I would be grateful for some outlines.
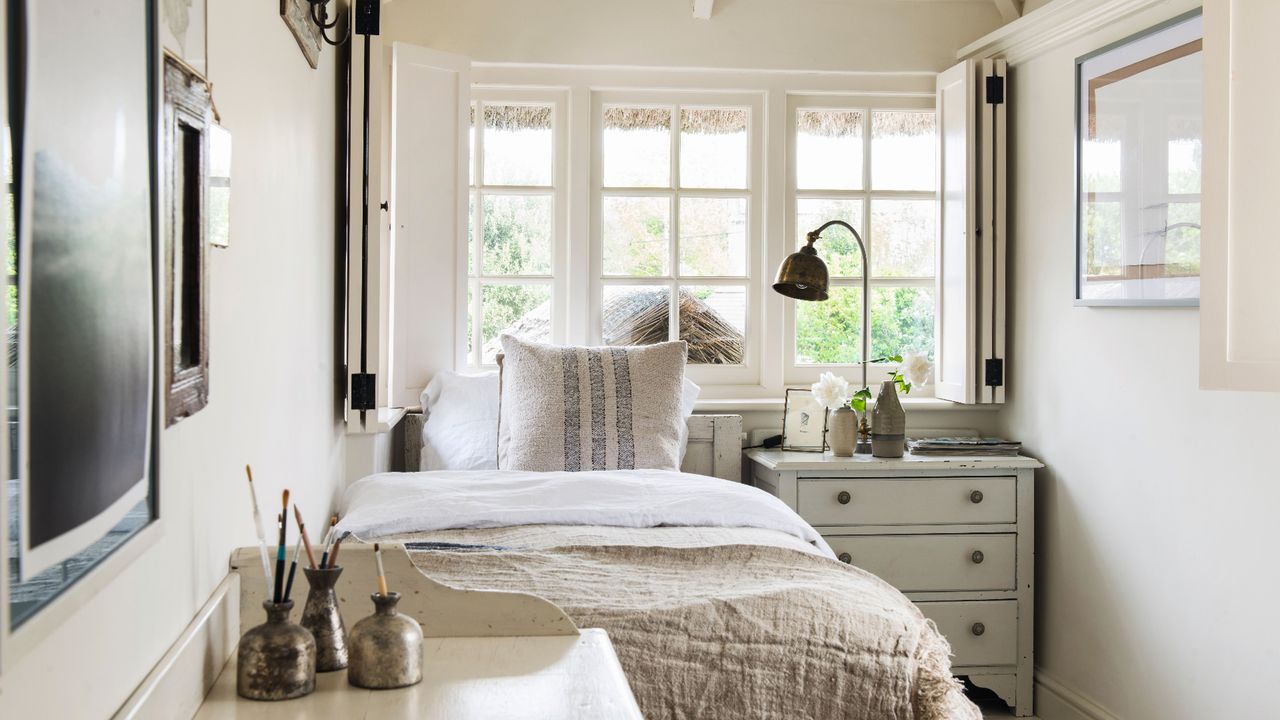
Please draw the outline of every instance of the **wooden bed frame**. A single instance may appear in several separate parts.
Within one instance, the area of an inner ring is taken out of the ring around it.
[[[689,418],[689,439],[687,451],[681,469],[686,472],[714,477],[737,482],[742,482],[742,417],[738,415],[695,415]],[[420,410],[409,412],[397,426],[392,439],[392,471],[416,471],[421,467],[422,431],[425,417]]]

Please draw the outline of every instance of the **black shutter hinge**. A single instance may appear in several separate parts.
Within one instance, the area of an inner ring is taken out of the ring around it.
[[[376,406],[376,375],[371,373],[352,373],[351,378],[351,409],[356,410],[373,410]]]
[[[1003,385],[1004,373],[1003,359],[985,359],[985,386],[994,387],[1000,387]]]
[[[367,36],[380,34],[380,0],[357,0],[354,13],[355,33]]]
[[[986,103],[994,105],[1004,104],[1005,98],[1005,78],[1000,76],[992,76],[985,77],[985,83]]]

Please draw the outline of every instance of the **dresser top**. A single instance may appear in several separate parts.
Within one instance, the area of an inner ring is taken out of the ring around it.
[[[869,455],[856,455],[852,457],[836,457],[828,453],[806,452],[756,448],[745,451],[748,458],[772,470],[785,471],[831,471],[854,470],[865,471],[886,470],[1001,470],[1042,468],[1043,464],[1034,458],[1023,456],[919,456],[908,453],[901,458],[876,458]]]

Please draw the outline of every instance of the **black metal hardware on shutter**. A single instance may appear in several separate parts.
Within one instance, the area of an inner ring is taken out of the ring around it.
[[[1005,79],[1000,76],[989,76],[985,78],[985,95],[987,104],[998,105],[1004,103],[1005,93]]]
[[[1003,386],[1004,379],[1003,364],[1003,359],[995,358],[985,360],[985,385],[991,387],[999,387]]]

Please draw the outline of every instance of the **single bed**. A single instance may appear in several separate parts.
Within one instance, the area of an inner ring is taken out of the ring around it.
[[[538,595],[559,605],[579,627],[601,627],[609,632],[644,715],[650,718],[867,718],[981,718],[950,673],[949,645],[906,597],[873,575],[836,561],[818,533],[776,498],[738,482],[740,417],[694,416],[682,472],[646,470],[584,472],[446,471],[391,473],[372,476],[352,485],[343,501],[341,527],[364,539],[403,541],[416,566],[436,580],[460,588],[518,591]],[[406,465],[417,468],[414,441],[422,429],[412,414],[399,441]]]

